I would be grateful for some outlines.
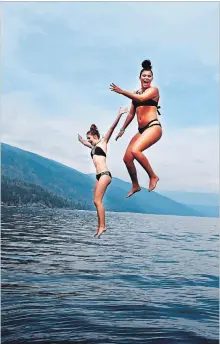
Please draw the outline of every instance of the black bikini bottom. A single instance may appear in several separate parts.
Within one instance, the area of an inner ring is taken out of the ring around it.
[[[96,179],[98,180],[102,177],[100,176],[106,175],[110,176],[112,179],[112,176],[110,172],[109,171],[105,171],[103,172],[102,172],[96,175]]]
[[[161,124],[160,123],[155,123],[151,125],[150,124],[156,121],[157,122],[159,121],[157,119],[153,119],[155,120],[150,121],[145,127],[141,128],[139,126],[138,130],[141,135],[146,129],[148,129],[150,127],[157,125],[159,125],[161,128]]]

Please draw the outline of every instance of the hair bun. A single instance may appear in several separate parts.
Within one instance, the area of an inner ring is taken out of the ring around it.
[[[144,60],[142,63],[142,65],[143,69],[147,69],[151,70],[152,68],[151,61],[149,60]]]
[[[97,130],[97,126],[94,124],[92,124],[90,128],[90,130]]]

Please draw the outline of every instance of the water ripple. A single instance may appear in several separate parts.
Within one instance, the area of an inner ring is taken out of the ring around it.
[[[93,238],[97,220],[95,212],[81,211],[2,207],[2,343],[18,344],[41,343],[122,344],[148,343],[159,344],[173,343],[200,344],[218,344],[218,288],[219,284],[218,269],[218,244],[219,236],[217,230],[218,223],[216,219],[117,213],[107,213],[108,232],[99,239]]]

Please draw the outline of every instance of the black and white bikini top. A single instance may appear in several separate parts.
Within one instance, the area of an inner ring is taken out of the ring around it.
[[[97,155],[106,157],[106,153],[104,152],[102,148],[96,145],[96,146],[92,148],[91,153],[91,155],[92,159],[94,155]],[[101,140],[97,143],[98,144]]]

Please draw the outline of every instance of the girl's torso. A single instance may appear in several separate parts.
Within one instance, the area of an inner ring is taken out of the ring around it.
[[[96,169],[96,174],[98,174],[104,171],[106,171],[108,170],[106,162],[107,148],[107,143],[103,142],[103,140],[101,140],[96,146],[92,148],[91,152],[91,156]]]
[[[151,99],[149,99],[143,102],[138,102],[134,101],[132,102],[135,108],[135,111],[137,116],[138,126],[141,128],[147,125],[150,121],[154,120],[158,120],[158,113],[157,108],[159,100],[159,94],[158,96]],[[143,92],[137,91],[134,93],[138,93],[141,94],[145,92]]]

